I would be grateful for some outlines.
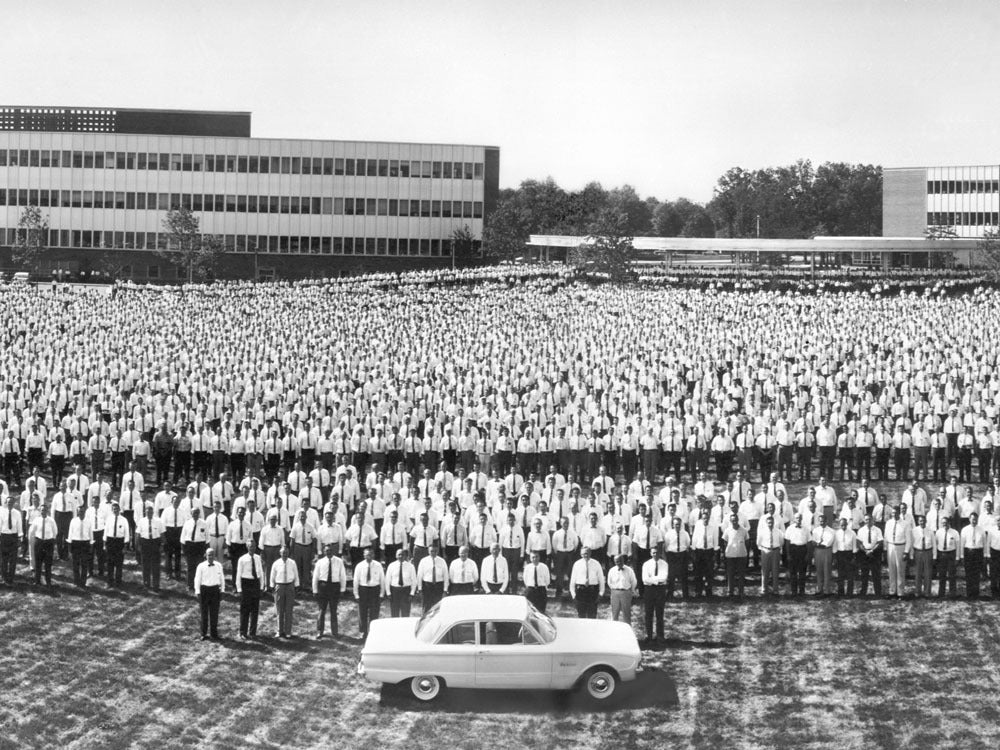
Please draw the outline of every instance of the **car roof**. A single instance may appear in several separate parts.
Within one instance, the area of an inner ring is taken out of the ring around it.
[[[447,597],[440,601],[440,613],[442,617],[451,622],[466,620],[511,620],[522,621],[526,618],[528,610],[527,600],[523,596],[495,595],[466,595]]]

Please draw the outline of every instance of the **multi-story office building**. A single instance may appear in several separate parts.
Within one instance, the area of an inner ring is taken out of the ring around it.
[[[0,259],[9,259],[19,218],[26,206],[38,206],[50,224],[44,266],[68,271],[116,267],[121,275],[141,279],[168,279],[182,272],[153,251],[167,248],[166,212],[178,206],[192,210],[203,233],[220,237],[227,249],[220,276],[308,276],[450,264],[454,232],[467,228],[477,241],[498,195],[499,148],[489,146],[250,138],[250,113],[104,109],[0,107]]]
[[[883,169],[883,237],[922,237],[929,226],[953,227],[959,238],[980,238],[986,230],[995,230],[1000,224],[1000,165],[979,166],[896,168]]]

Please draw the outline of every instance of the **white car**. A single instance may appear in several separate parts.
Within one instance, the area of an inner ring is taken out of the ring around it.
[[[445,687],[464,688],[535,689],[569,690],[582,687],[593,700],[602,701],[612,697],[619,683],[634,680],[641,669],[641,652],[632,627],[620,622],[571,618],[551,618],[537,611],[524,597],[508,595],[466,595],[445,598],[419,618],[394,618],[373,620],[358,666],[358,673],[375,682],[397,684],[407,683],[413,695],[424,702],[436,699]]]

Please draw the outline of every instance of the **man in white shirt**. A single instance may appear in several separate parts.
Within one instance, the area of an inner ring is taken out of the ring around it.
[[[858,553],[857,551],[858,566],[861,574],[861,596],[867,596],[869,576],[872,578],[875,597],[882,597],[882,580],[881,557],[884,542],[882,532],[874,523],[874,517],[870,514],[866,514],[864,521],[865,525],[857,532]]]
[[[32,521],[29,531],[29,542],[34,545],[35,553],[34,581],[36,586],[40,585],[43,573],[45,577],[47,589],[52,590],[52,580],[51,575],[56,539],[58,531],[57,524],[49,515],[49,509],[47,504],[43,504],[40,509],[40,514]]]
[[[441,600],[448,589],[449,579],[447,562],[439,554],[439,546],[436,541],[431,543],[427,555],[420,562],[416,570],[417,592],[422,594],[422,608],[425,613]]]
[[[7,585],[13,584],[16,568],[19,546],[24,537],[23,517],[20,509],[15,507],[15,501],[13,497],[8,496],[3,499],[4,506],[0,513],[0,574]]]
[[[81,588],[86,588],[86,582],[93,552],[93,529],[86,515],[87,509],[82,503],[76,510],[76,517],[70,522],[68,534],[68,538],[73,567],[74,584]]]
[[[590,557],[590,549],[584,545],[581,549],[581,558],[575,562],[570,577],[569,587],[571,596],[576,602],[577,613],[580,618],[591,619],[596,619],[598,598],[604,594],[605,586],[605,576],[599,563]]]
[[[278,559],[272,566],[269,577],[269,583],[274,592],[274,602],[278,628],[275,638],[291,638],[293,634],[293,615],[295,599],[295,593],[300,584],[300,579],[298,569],[294,560],[290,559],[288,545],[283,545],[280,550]]]
[[[764,522],[758,525],[757,538],[756,542],[761,554],[761,594],[765,596],[770,593],[774,596],[780,596],[780,561],[784,540],[784,535],[781,529],[775,528],[773,515],[764,516]]]
[[[607,573],[607,586],[610,593],[611,617],[612,621],[621,621],[627,623],[631,628],[631,609],[633,597],[637,594],[637,580],[633,569],[626,564],[626,557],[622,554],[617,554],[613,559],[614,563]]]
[[[884,539],[887,553],[889,586],[888,597],[902,598],[905,588],[905,556],[909,554],[912,537],[910,526],[901,516],[900,507],[896,506],[892,511],[893,515],[885,524]]]
[[[482,562],[480,568],[480,585],[485,593],[498,594],[506,593],[510,583],[510,570],[506,560],[501,554],[501,545],[495,542],[490,547],[490,553]]]
[[[104,538],[107,560],[107,581],[109,586],[120,586],[122,582],[122,577],[124,558],[124,550],[130,539],[130,531],[128,521],[120,514],[120,507],[118,502],[111,502],[112,514],[106,519]]]
[[[547,605],[547,588],[550,582],[550,572],[548,567],[541,559],[539,552],[533,550],[530,554],[530,562],[525,565],[523,572],[523,581],[525,585],[527,600],[544,615]]]
[[[654,546],[650,551],[650,559],[644,562],[641,568],[641,575],[643,584],[644,616],[647,643],[664,640],[664,613],[666,582],[668,575],[667,564],[660,559],[659,548]],[[656,623],[655,638],[653,629],[654,615]]]
[[[931,596],[934,537],[933,531],[927,527],[927,515],[917,515],[917,524],[912,531],[912,539],[910,556],[915,564],[915,594],[917,598],[927,598]]]
[[[335,547],[331,544],[327,544],[324,549],[324,556],[320,557],[313,569],[312,580],[312,590],[319,607],[317,622],[317,639],[322,638],[324,634],[326,614],[328,608],[330,613],[330,632],[335,637],[339,635],[339,628],[338,607],[341,594],[346,590],[347,580],[346,567],[340,557],[335,554]]]
[[[261,556],[256,553],[256,544],[251,537],[246,544],[246,553],[239,557],[235,564],[235,588],[240,597],[240,617],[239,634],[241,639],[256,638],[262,585],[265,576],[265,571]]]
[[[381,599],[380,595],[384,582],[384,571],[380,563],[373,559],[373,553],[371,547],[366,547],[363,552],[363,560],[354,567],[353,574],[353,587],[355,599],[358,603],[359,613],[359,628],[362,639],[367,637],[371,620],[379,618]]]
[[[839,526],[834,535],[833,555],[836,563],[838,596],[854,597],[857,548],[857,537],[848,520],[841,517]]]
[[[988,543],[986,532],[979,523],[979,514],[974,511],[969,514],[969,524],[964,527],[960,534],[959,554],[964,566],[967,598],[972,599],[978,599],[980,594],[980,587],[986,547]]]
[[[934,555],[936,562],[939,583],[938,598],[944,598],[947,582],[950,596],[953,598],[957,596],[957,562],[960,558],[961,550],[961,540],[958,532],[952,529],[948,518],[943,518],[941,526],[935,533],[935,540]]]
[[[449,586],[451,595],[461,595],[473,593],[475,586],[480,574],[479,570],[474,561],[470,559],[468,546],[463,545],[459,549],[458,558],[452,561],[449,567]]]
[[[216,562],[214,549],[208,548],[205,553],[205,561],[198,564],[194,577],[194,587],[199,603],[201,619],[201,640],[219,640],[218,625],[219,608],[222,594],[225,589],[225,576],[221,564]]]
[[[404,549],[398,549],[395,556],[395,560],[388,565],[385,574],[383,584],[383,593],[389,599],[390,607],[390,617],[410,617],[411,602],[417,588],[416,568],[408,559],[408,552]]]

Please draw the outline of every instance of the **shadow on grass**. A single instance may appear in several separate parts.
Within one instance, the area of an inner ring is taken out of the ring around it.
[[[670,707],[679,703],[676,685],[666,673],[658,669],[648,669],[638,674],[634,682],[621,683],[613,697],[599,704],[591,700],[584,693],[559,691],[446,689],[436,701],[429,703],[421,702],[411,696],[408,683],[399,686],[382,685],[380,700],[382,706],[413,711],[494,714],[518,713],[523,714],[582,713]]]

